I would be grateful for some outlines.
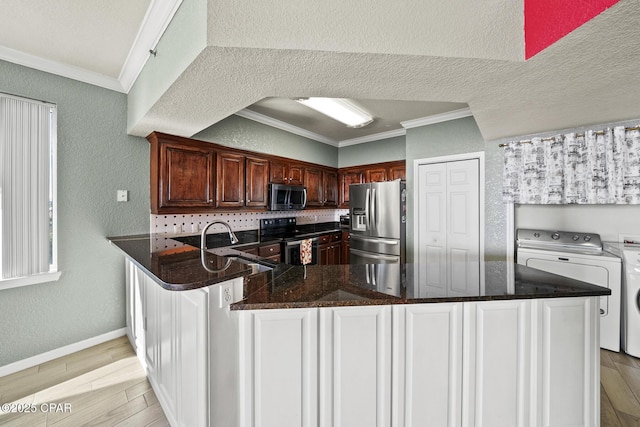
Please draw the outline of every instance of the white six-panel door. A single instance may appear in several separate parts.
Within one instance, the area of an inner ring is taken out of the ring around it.
[[[417,226],[417,249],[415,255],[421,296],[453,296],[457,294],[466,294],[480,287],[480,215],[480,174],[479,159],[474,159],[437,163],[419,164],[417,172],[417,216],[414,221]]]

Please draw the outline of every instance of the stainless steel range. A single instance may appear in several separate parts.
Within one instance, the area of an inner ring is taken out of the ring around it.
[[[300,265],[300,247],[303,240],[307,239],[311,239],[312,243],[312,260],[311,264],[317,264],[318,260],[318,238],[316,233],[304,232],[298,229],[295,216],[286,218],[264,219],[260,220],[260,238],[261,242],[272,240],[280,240],[284,263],[294,265]]]
[[[547,230],[519,229],[516,234],[517,252],[517,263],[562,276],[605,287],[611,289],[611,295],[600,297],[600,346],[611,351],[620,351],[621,297],[621,259],[604,251],[600,236],[595,233],[589,233]]]

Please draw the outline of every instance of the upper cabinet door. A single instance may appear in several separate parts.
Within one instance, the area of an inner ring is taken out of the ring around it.
[[[323,171],[319,169],[311,168],[306,168],[304,176],[304,184],[307,189],[307,206],[321,206],[324,204],[323,191]]]
[[[157,194],[152,195],[152,212],[156,213],[163,208],[210,208],[214,206],[214,179],[213,175],[215,154],[213,150],[204,146],[199,147],[169,142],[158,142],[156,149],[152,148],[150,155],[154,156],[154,152],[159,154],[159,165],[151,168],[152,189],[157,188]]]
[[[288,164],[288,183],[294,185],[304,185],[304,177],[305,179],[304,173],[305,169],[303,165],[297,164]]]
[[[245,205],[252,207],[266,207],[268,200],[268,193],[269,161],[265,159],[253,157],[246,157],[246,186]]]
[[[328,170],[324,172],[324,206],[337,206],[339,201],[338,192],[338,175],[336,171]]]
[[[352,171],[348,171],[340,172],[340,207],[349,207],[349,186],[352,184],[360,184],[364,182],[364,174],[363,170],[356,170]]]
[[[367,169],[366,173],[365,182],[383,182],[388,180],[387,173],[387,167],[381,167],[375,168]]]
[[[270,161],[269,183],[288,184],[288,167],[287,163],[279,161]]]
[[[216,207],[240,207],[244,206],[244,200],[245,178],[244,170],[245,166],[245,156],[229,152],[219,152],[217,158],[217,186]]]
[[[297,185],[304,185],[304,166],[299,164],[289,163],[285,161],[271,160],[270,164],[269,183],[275,183]]]
[[[406,178],[406,167],[403,163],[402,165],[398,165],[392,166],[389,168],[389,172],[388,174],[389,180],[395,180],[400,179],[405,180]]]

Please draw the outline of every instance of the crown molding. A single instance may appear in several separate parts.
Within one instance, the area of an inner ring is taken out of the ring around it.
[[[247,109],[243,109],[235,113],[235,115],[248,119],[282,130],[301,136],[320,142],[337,147],[340,146],[338,142],[334,140],[298,127]]]
[[[149,50],[154,50],[159,41],[181,4],[183,0],[152,0],[143,20],[141,26],[122,68],[118,79],[127,94],[128,93],[150,56]]]
[[[401,125],[406,129],[439,123],[443,122],[457,119],[467,117],[473,115],[469,107],[461,109],[439,114],[429,116],[401,122]]]
[[[388,131],[365,136],[339,141],[339,146],[340,148],[353,145],[369,142],[390,138],[400,136],[406,135],[406,129],[397,129]]]
[[[65,64],[8,48],[0,46],[0,59],[13,63],[68,78],[119,92],[125,92],[123,86],[117,79],[81,68]]]

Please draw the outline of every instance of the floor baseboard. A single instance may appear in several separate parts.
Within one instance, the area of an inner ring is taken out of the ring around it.
[[[11,363],[0,367],[0,377],[8,375],[52,360],[102,343],[126,335],[126,328],[122,328],[101,335],[90,338],[71,344],[34,356]]]

